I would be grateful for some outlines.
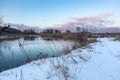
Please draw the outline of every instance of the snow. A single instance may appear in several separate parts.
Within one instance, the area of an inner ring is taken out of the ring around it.
[[[17,68],[11,69],[0,73],[0,80],[120,80],[120,51],[119,46],[120,48],[120,42],[118,41],[114,41],[114,39],[112,38],[100,38],[99,40],[98,38],[98,42],[90,44],[90,45],[84,48],[75,50],[70,53],[71,54],[60,56],[61,57],[43,59],[35,61],[33,61],[29,63],[24,65]]]

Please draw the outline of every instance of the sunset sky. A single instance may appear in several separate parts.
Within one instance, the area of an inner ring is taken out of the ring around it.
[[[10,23],[24,24],[30,26],[36,26],[44,28],[46,27],[58,25],[65,25],[76,20],[83,19],[85,20],[89,18],[89,20],[91,20],[97,18],[101,18],[108,17],[111,21],[115,22],[114,26],[120,26],[120,0],[0,0],[0,16],[4,16],[4,21]]]

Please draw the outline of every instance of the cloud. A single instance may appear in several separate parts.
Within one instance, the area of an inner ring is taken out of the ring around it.
[[[94,16],[90,16],[81,18],[77,18],[71,17],[71,19],[78,21],[94,21],[108,17],[112,16],[114,15],[110,13],[108,14],[102,14]]]
[[[81,27],[85,27],[89,28],[94,27],[102,27],[107,25],[105,24],[110,24],[111,22],[107,20],[104,20],[107,18],[112,16],[114,15],[110,13],[108,14],[102,14],[94,16],[89,16],[80,18],[70,17],[72,18],[69,18],[73,20],[70,22],[64,23],[66,24],[59,25],[59,29],[64,30],[68,29],[72,31],[73,30],[75,30],[77,26]]]

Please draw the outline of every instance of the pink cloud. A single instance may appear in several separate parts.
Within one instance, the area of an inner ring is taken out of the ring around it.
[[[70,18],[77,21],[95,21],[99,19],[101,19],[112,16],[114,15],[110,13],[108,14],[102,14],[94,16],[89,16],[80,18],[76,18],[72,17]]]
[[[71,22],[68,22],[64,24],[60,25],[59,25],[58,29],[63,30],[64,30],[68,29],[72,31],[76,29],[76,25],[77,27],[78,25],[83,27],[87,27],[87,28],[90,27],[89,28],[93,26],[98,26],[96,27],[100,26],[98,27],[105,26],[107,24],[109,24],[109,21],[105,21],[104,19],[108,17],[113,16],[113,14],[101,14],[99,15],[93,16],[89,16],[80,18],[76,18],[72,17],[70,18],[75,21]],[[88,26],[88,25],[89,25],[89,26]]]
[[[120,28],[120,26],[109,26],[115,28]]]

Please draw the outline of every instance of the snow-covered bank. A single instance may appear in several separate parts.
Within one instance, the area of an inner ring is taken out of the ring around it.
[[[90,44],[88,47],[82,49],[78,49],[73,51],[69,54],[68,55],[55,58],[44,59],[35,61],[32,62],[27,64],[20,67],[5,71],[1,73],[0,74],[0,80],[120,80],[120,48],[120,42],[118,41],[113,41],[113,40],[111,37],[110,39],[106,38],[102,38],[98,40],[100,41],[98,42]]]

